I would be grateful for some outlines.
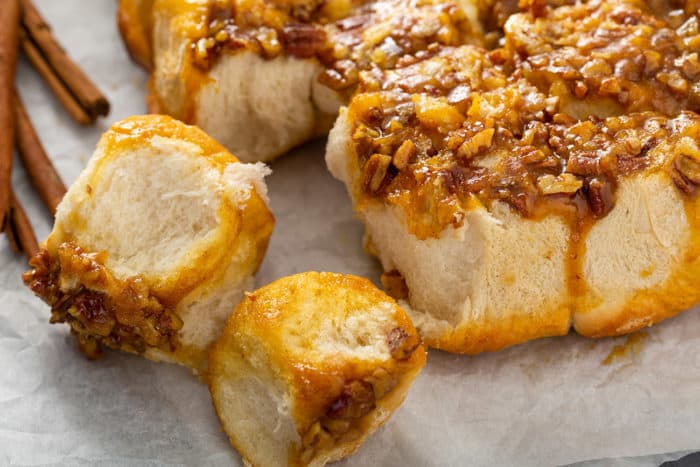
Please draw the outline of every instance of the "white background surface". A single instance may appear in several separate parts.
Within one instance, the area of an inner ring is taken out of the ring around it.
[[[427,366],[412,388],[405,405],[346,465],[432,466],[445,465],[552,465],[605,457],[637,455],[700,448],[700,314],[693,310],[652,329],[640,353],[603,366],[602,361],[625,338],[588,341],[575,336],[542,340],[494,354],[469,358],[430,351]],[[0,465],[236,465],[241,462],[221,432],[206,388],[185,369],[112,352],[99,362],[89,362],[78,353],[66,327],[48,325],[49,309],[21,285],[20,274],[26,267],[23,258],[13,255],[3,237],[0,246]],[[47,149],[67,183],[73,182],[86,162],[100,134],[115,120],[144,111],[145,74],[128,60],[115,27],[115,0],[36,0],[66,48],[111,99],[113,113],[94,128],[82,129],[71,121],[25,62],[20,65],[18,80],[22,96]],[[302,148],[272,164],[273,174],[268,180],[277,227],[258,280],[258,286],[288,274],[309,270],[324,270],[365,275],[377,282],[379,266],[361,251],[362,227],[353,217],[344,188],[327,174],[322,158],[323,141]],[[42,240],[49,233],[51,218],[32,193],[21,166],[13,174],[13,182]]]

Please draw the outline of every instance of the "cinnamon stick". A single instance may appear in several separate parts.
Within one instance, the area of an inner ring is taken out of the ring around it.
[[[53,71],[75,98],[81,106],[93,120],[100,116],[106,116],[109,112],[109,103],[102,93],[74,62],[70,58],[54,37],[49,26],[33,4],[31,0],[21,0],[22,8],[22,23],[26,30],[28,37],[41,53]]]
[[[66,192],[66,187],[45,151],[41,142],[33,126],[26,110],[18,94],[15,94],[16,123],[16,141],[19,154],[36,191],[51,214],[55,216],[56,208]]]
[[[10,200],[10,211],[9,221],[6,226],[5,231],[8,235],[11,245],[15,251],[22,251],[30,259],[39,252],[39,246],[34,231],[23,207],[13,193],[11,193]]]
[[[21,46],[25,55],[43,79],[64,108],[75,121],[83,125],[89,125],[94,123],[95,119],[89,115],[81,106],[71,92],[55,74],[41,53],[27,36],[26,29],[22,28],[21,39]]]
[[[0,229],[4,230],[6,223],[8,210],[10,205],[11,178],[14,134],[14,107],[13,103],[14,87],[14,81],[17,58],[19,35],[20,7],[19,0],[3,0],[0,10]]]

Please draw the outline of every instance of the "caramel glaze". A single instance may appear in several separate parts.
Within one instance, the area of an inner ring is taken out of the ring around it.
[[[221,55],[247,49],[268,59],[284,54],[298,58],[316,58],[325,68],[318,81],[353,98],[349,108],[354,144],[362,174],[362,204],[375,199],[404,208],[410,231],[420,238],[437,237],[447,226],[460,227],[464,210],[475,201],[488,208],[495,202],[504,202],[524,217],[535,219],[552,214],[561,215],[572,228],[567,257],[567,284],[573,298],[584,293],[583,264],[586,237],[594,223],[612,209],[619,180],[644,170],[666,170],[681,192],[692,198],[700,181],[700,158],[683,138],[688,132],[697,145],[698,116],[690,111],[700,111],[700,3],[696,0],[484,0],[476,2],[485,35],[474,29],[456,4],[431,0],[346,0],[242,3],[220,0],[211,2],[204,36],[192,41],[193,66],[206,73]],[[669,156],[650,155],[662,143]],[[453,48],[462,44],[491,45],[492,51],[470,46]]]
[[[321,83],[337,91],[349,90],[358,83],[359,72],[376,67],[383,69],[392,68],[401,56],[426,49],[430,44],[457,45],[468,43],[481,43],[481,34],[475,30],[458,4],[451,1],[423,0],[383,0],[372,2],[356,0],[337,0],[323,1],[312,0],[286,3],[256,1],[241,5],[237,2],[229,1],[211,2],[205,36],[193,41],[192,49],[194,65],[203,70],[209,70],[222,54],[249,50],[269,60],[284,54],[300,59],[317,58],[325,68],[318,78]]]
[[[291,459],[299,458],[304,466],[320,451],[327,450],[338,444],[357,438],[362,433],[367,431],[373,421],[370,415],[384,400],[392,397],[392,392],[399,386],[402,375],[394,369],[379,366],[366,376],[345,381],[339,394],[325,405],[316,420],[308,424],[308,428],[302,430],[302,442],[298,452],[291,452]],[[410,364],[414,354],[421,344],[420,339],[414,331],[408,331],[399,326],[391,329],[387,336],[387,342],[393,361],[399,366]],[[290,465],[296,464],[292,461]]]
[[[22,276],[25,284],[52,308],[51,323],[65,322],[70,325],[72,333],[77,336],[80,350],[88,357],[93,359],[100,356],[102,347],[122,350],[135,353],[143,353],[148,348],[156,348],[173,352],[178,345],[177,335],[183,324],[179,317],[151,294],[143,280],[137,276],[122,280],[114,278],[104,266],[105,253],[89,254],[70,242],[59,246],[55,257],[43,249],[29,262],[33,269]]]
[[[693,112],[697,101],[690,81],[700,74],[693,66],[698,56],[688,44],[694,44],[700,33],[693,25],[698,15],[691,15],[675,33],[666,23],[638,5],[642,2],[591,2],[553,9],[545,7],[536,18],[532,11],[519,14],[506,25],[506,47],[488,52],[477,47],[433,48],[401,59],[398,67],[361,80],[359,90],[349,106],[348,117],[353,126],[352,140],[362,173],[360,205],[376,200],[402,208],[410,231],[419,238],[438,237],[447,226],[461,227],[464,213],[475,201],[488,209],[496,202],[505,202],[523,217],[535,219],[551,214],[562,216],[572,229],[567,255],[567,284],[572,299],[586,292],[583,270],[586,237],[593,225],[613,208],[619,181],[640,172],[666,171],[681,193],[694,198],[700,178],[700,116]],[[620,90],[610,93],[611,82],[605,74],[590,78],[575,72],[561,57],[582,59],[586,56],[599,58]],[[662,51],[659,62],[645,74],[625,66],[631,50],[652,50],[655,43]],[[566,43],[541,31],[558,31],[563,17],[577,9],[587,13],[589,20],[567,24]],[[586,51],[570,44],[577,40],[590,45]],[[592,36],[603,37],[590,47]],[[533,40],[518,45],[519,37]],[[667,80],[671,74],[679,80]]]

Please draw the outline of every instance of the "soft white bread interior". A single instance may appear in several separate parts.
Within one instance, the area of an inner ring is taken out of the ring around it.
[[[425,353],[411,321],[396,302],[365,279],[332,273],[303,273],[278,280],[246,296],[229,318],[224,332],[211,353],[209,378],[213,402],[227,435],[248,464],[262,467],[290,465],[323,465],[349,455],[358,449],[366,437],[386,421],[403,401],[411,383],[425,363]]]
[[[419,239],[409,231],[403,210],[380,202],[361,200],[361,178],[347,112],[344,108],[330,135],[326,155],[328,166],[334,176],[346,184],[366,228],[371,248],[387,272],[394,271],[405,280],[408,295],[402,304],[410,314],[428,345],[454,352],[471,353],[495,350],[538,337],[566,334],[572,326],[584,336],[598,337],[627,333],[652,324],[686,309],[700,300],[700,290],[696,285],[700,272],[700,246],[699,203],[682,195],[673,183],[667,168],[678,151],[669,144],[661,144],[649,153],[656,167],[622,179],[619,186],[615,206],[607,216],[593,223],[581,252],[571,251],[572,226],[554,213],[537,220],[525,219],[503,203],[496,202],[489,211],[475,199],[464,211],[464,222],[460,228],[447,227],[437,238]],[[572,278],[571,254],[580,254],[582,278]],[[571,294],[570,280],[577,280],[579,293]]]
[[[223,46],[210,59],[213,63],[209,69],[198,66],[195,53],[209,26],[207,20],[213,7],[234,11],[248,23],[235,25],[244,33],[257,34],[255,27],[262,25],[267,33],[276,31],[275,47],[282,47],[290,41],[284,37],[287,26],[310,26],[303,31],[315,30],[327,43],[317,48],[326,55],[335,50],[352,50],[353,71],[371,68],[369,64],[396,52],[396,47],[415,47],[417,51],[433,42],[480,41],[479,11],[474,0],[457,1],[453,9],[464,9],[456,14],[446,7],[398,0],[385,0],[386,5],[373,9],[362,6],[371,4],[337,1],[320,3],[308,0],[292,2],[240,2],[228,0],[121,0],[119,18],[122,35],[131,53],[139,63],[146,63],[151,71],[149,106],[151,111],[168,114],[183,121],[197,125],[224,145],[243,161],[268,161],[315,137],[325,135],[330,129],[340,107],[352,92],[351,84],[336,90],[318,80],[328,65],[321,62],[314,51],[297,56],[283,51],[273,57],[241,45]],[[358,31],[356,39],[349,36],[333,23],[346,17],[353,17],[347,28]],[[323,16],[323,21],[292,19],[286,11],[312,12],[311,17]],[[311,47],[319,38],[303,37],[298,41],[305,47]],[[459,16],[459,23],[454,25],[449,15]],[[147,46],[143,39],[149,36],[152,42]],[[390,67],[389,63],[376,63],[382,67]],[[461,38],[468,31],[469,37]]]
[[[201,371],[206,367],[208,349],[220,333],[231,308],[253,284],[253,277],[264,255],[274,222],[267,205],[264,177],[269,170],[261,164],[249,165],[239,163],[236,158],[200,130],[164,116],[131,117],[114,125],[102,138],[88,165],[70,189],[58,208],[54,227],[26,279],[28,284],[53,307],[53,321],[67,321],[78,336],[83,350],[93,355],[103,346],[141,353],[149,358],[177,362]]]
[[[153,110],[171,115],[179,119],[196,124],[244,161],[267,161],[316,136],[326,134],[342,101],[340,95],[316,82],[322,67],[316,58],[303,59],[281,56],[269,60],[247,49],[224,55],[206,72],[197,68],[192,62],[191,47],[201,28],[197,25],[211,3],[207,0],[187,1],[155,0],[152,7],[153,69],[151,85]],[[122,5],[121,10],[133,9],[127,5]]]

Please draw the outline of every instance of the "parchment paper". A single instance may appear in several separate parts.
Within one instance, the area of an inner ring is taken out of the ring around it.
[[[554,465],[601,458],[635,456],[700,448],[700,313],[691,311],[651,329],[641,346],[606,365],[601,363],[625,338],[590,341],[574,336],[541,340],[494,354],[468,357],[430,351],[427,365],[402,408],[346,465],[431,466],[454,465]],[[138,357],[110,352],[99,362],[88,362],[76,350],[65,326],[48,325],[49,309],[21,285],[20,274],[27,266],[22,258],[11,253],[4,237],[0,246],[0,465],[240,465],[240,460],[221,431],[206,388],[185,369],[174,365],[152,363]],[[68,50],[107,93],[114,107],[110,116],[94,128],[80,128],[70,120],[26,63],[20,65],[18,85],[45,145],[67,183],[73,182],[84,165],[101,133],[115,120],[144,111],[145,74],[128,60],[115,28],[115,0],[36,0]],[[258,280],[258,286],[288,274],[309,270],[324,270],[364,275],[377,282],[379,266],[361,251],[362,226],[353,216],[344,188],[325,171],[322,140],[300,149],[272,164],[273,174],[268,180],[277,227]],[[50,217],[32,192],[21,166],[12,179],[41,240],[50,232]],[[635,465],[652,465],[668,456],[630,461]]]

